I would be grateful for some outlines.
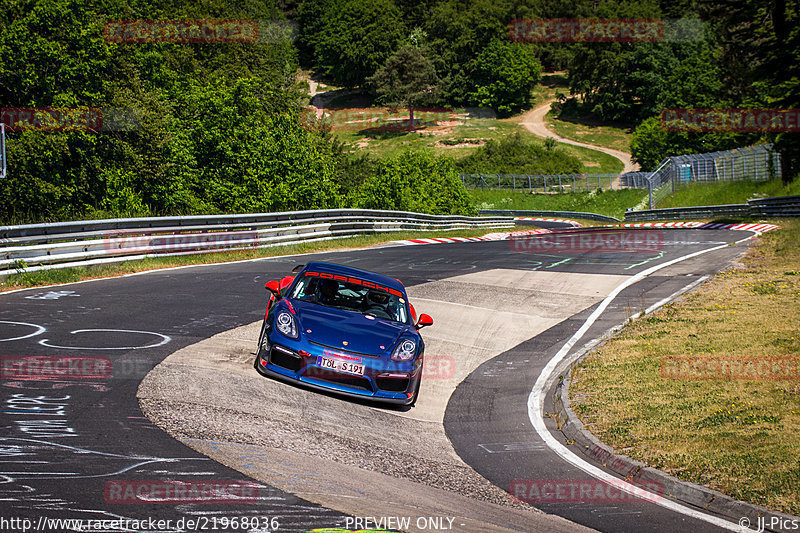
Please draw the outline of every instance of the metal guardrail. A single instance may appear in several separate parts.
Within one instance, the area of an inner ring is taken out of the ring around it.
[[[614,217],[592,213],[564,211],[544,211],[522,210],[479,210],[480,215],[510,216],[521,217],[548,217],[571,218],[578,218],[608,222],[620,222],[620,220]]]
[[[641,211],[626,211],[624,220],[627,222],[639,222],[644,221],[704,218],[713,218],[726,216],[737,217],[749,217],[751,214],[749,205],[745,204],[730,204],[732,205],[709,206],[645,210]]]
[[[358,235],[408,230],[423,231],[475,228],[510,228],[515,224],[511,217],[469,217],[453,215],[433,215],[396,211],[381,211],[349,209],[253,214],[134,218],[7,226],[0,227],[0,277],[19,272],[128,261],[147,257],[192,254],[237,249],[250,249],[342,238]]]
[[[769,217],[800,217],[800,194],[793,196],[788,196],[749,200],[748,203],[752,210],[757,210],[760,216]]]
[[[746,204],[738,204],[660,209],[637,211],[629,211],[625,213],[625,222],[633,222],[674,219],[711,218],[728,216],[735,217],[800,217],[800,195],[749,200]]]
[[[5,124],[0,121],[0,179],[6,178],[6,154],[5,131]]]

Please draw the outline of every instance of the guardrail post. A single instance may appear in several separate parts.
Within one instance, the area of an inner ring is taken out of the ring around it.
[[[670,179],[671,191],[674,195],[675,189],[675,176],[677,172],[677,167],[674,162],[670,165],[669,179]]]
[[[0,121],[0,179],[6,178],[6,158],[5,135],[5,124]]]

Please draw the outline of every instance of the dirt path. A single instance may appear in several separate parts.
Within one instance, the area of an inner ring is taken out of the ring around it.
[[[576,141],[562,137],[548,129],[545,123],[544,118],[554,100],[550,100],[542,104],[527,112],[523,115],[521,124],[534,134],[543,138],[551,137],[560,142],[592,149],[608,154],[620,160],[624,166],[623,172],[627,172],[636,171],[640,169],[639,165],[632,162],[631,158],[631,154],[617,150]],[[619,188],[617,179],[614,183],[614,188]]]

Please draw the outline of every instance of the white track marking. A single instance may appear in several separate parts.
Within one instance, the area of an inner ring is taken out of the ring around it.
[[[11,338],[4,339],[0,339],[0,342],[6,342],[26,339],[40,334],[47,330],[45,327],[39,325],[21,322],[0,320],[0,323],[22,325],[32,327],[38,330],[27,335]]]
[[[545,399],[557,366],[562,362],[575,344],[595,322],[608,306],[623,290],[659,270],[688,259],[727,247],[727,244],[692,253],[649,268],[633,276],[616,287],[600,304],[579,329],[562,347],[559,351],[545,366],[530,393],[527,404],[529,418],[533,427],[549,448],[567,462],[598,479],[613,484],[625,492],[657,504],[671,510],[731,531],[742,531],[742,527],[738,524],[693,509],[656,494],[650,493],[640,487],[624,481],[587,462],[578,456],[555,438],[546,427],[543,417]],[[759,236],[758,231],[756,234],[730,244],[738,244]]]
[[[162,338],[162,341],[144,346],[126,347],[85,347],[65,346],[53,345],[48,343],[49,339],[44,339],[39,341],[40,345],[52,348],[64,349],[87,350],[133,350],[159,347],[168,343],[171,341],[171,337],[155,332],[133,330],[117,329],[83,329],[70,332],[70,334],[75,334],[89,332],[109,332],[134,333],[152,335]]]

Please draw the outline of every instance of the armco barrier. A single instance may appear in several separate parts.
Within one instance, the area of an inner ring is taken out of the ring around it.
[[[712,206],[706,206],[630,211],[625,213],[625,222],[636,222],[660,220],[690,219],[724,217],[800,217],[800,195],[749,200],[746,204],[735,204]]]
[[[620,222],[619,219],[609,216],[592,213],[564,211],[544,211],[522,210],[479,210],[480,215],[506,216],[523,217],[548,217],[571,218],[580,218],[588,220],[594,220],[606,222]]]
[[[769,217],[800,217],[800,194],[793,196],[788,196],[749,200],[748,203],[752,210],[756,210],[760,216]]]
[[[355,235],[399,231],[424,231],[475,228],[509,228],[515,226],[511,217],[468,217],[452,215],[433,215],[396,211],[338,209],[256,214],[134,218],[8,226],[0,227],[0,277],[18,272],[126,261],[153,256],[177,255],[236,249],[257,248],[350,237]]]
[[[638,211],[629,211],[625,213],[625,222],[635,222],[661,220],[711,218],[728,216],[735,217],[747,217],[751,216],[750,206],[746,204],[731,204],[729,205],[689,207],[683,208],[657,209]]]

